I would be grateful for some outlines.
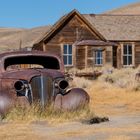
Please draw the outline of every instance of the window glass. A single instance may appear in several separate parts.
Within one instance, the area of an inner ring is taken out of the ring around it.
[[[125,44],[123,47],[123,65],[132,65],[132,45],[130,44]]]
[[[123,65],[127,65],[127,56],[123,56]]]
[[[102,56],[102,52],[103,51],[99,50],[95,52],[95,64],[99,65],[102,64],[102,58],[103,60]]]
[[[72,45],[69,45],[69,52],[67,53],[72,54]]]
[[[100,51],[97,51],[97,57],[99,58],[101,55]]]
[[[132,56],[128,56],[128,65],[132,65]]]
[[[101,64],[100,61],[100,59],[97,59],[97,64]]]
[[[64,45],[63,52],[65,54],[67,54],[67,45]]]
[[[132,54],[132,46],[130,44],[128,47],[128,54]]]
[[[64,65],[67,65],[67,56],[63,56]]]
[[[64,65],[72,65],[72,45],[66,44],[63,46],[63,57]]]
[[[126,54],[127,54],[127,45],[124,45],[123,49],[123,53]]]
[[[69,65],[72,65],[72,56],[67,57],[69,58],[69,63],[68,61]]]

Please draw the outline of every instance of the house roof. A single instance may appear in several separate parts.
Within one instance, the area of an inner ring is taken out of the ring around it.
[[[69,19],[74,15],[78,15],[88,26],[89,27],[98,35],[101,40],[118,41],[140,41],[140,3],[136,3],[136,4],[125,6],[124,9],[122,8],[117,9],[107,12],[104,14],[97,14],[99,15],[93,14],[81,14],[76,10],[74,10],[69,13],[65,15],[52,26],[40,39],[35,42],[34,46],[42,41],[44,41],[53,35],[53,34],[58,29]],[[135,9],[137,9],[137,14],[134,13]],[[124,10],[123,15],[122,12],[121,14],[122,10]],[[129,13],[133,12],[132,13],[132,14]]]
[[[100,34],[96,28],[95,29],[93,25],[91,25],[91,23],[85,18],[84,17],[84,16],[78,12],[78,11],[74,9],[75,10],[73,10],[69,13],[60,18],[61,19],[57,21],[52,27],[49,31],[47,31],[37,42],[36,41],[34,45],[38,44],[39,43],[48,39],[50,38],[48,37],[51,37],[56,31],[57,30],[63,25],[64,25],[66,21],[67,21],[72,17],[75,15],[76,15],[90,28],[98,37],[100,39],[105,41],[106,40],[102,34]]]
[[[100,15],[90,14],[85,14],[84,16],[91,24],[92,25],[108,40],[113,41],[136,41],[140,40],[140,15],[112,15],[104,14]]]
[[[98,40],[81,40],[83,41],[78,41],[74,43],[74,45],[79,46],[86,46],[84,45],[93,46],[117,46],[119,45],[113,42],[104,41]]]

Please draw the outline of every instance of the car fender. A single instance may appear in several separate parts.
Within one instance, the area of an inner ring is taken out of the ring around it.
[[[90,98],[88,94],[84,89],[80,88],[73,88],[69,90],[64,94],[65,95],[59,94],[57,95],[54,102],[54,107],[55,109],[70,110],[75,110],[79,108],[83,107],[89,103]]]

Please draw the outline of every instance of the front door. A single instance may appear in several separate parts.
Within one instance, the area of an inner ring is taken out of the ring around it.
[[[113,67],[116,68],[117,68],[117,46],[114,46],[112,47],[113,51]]]

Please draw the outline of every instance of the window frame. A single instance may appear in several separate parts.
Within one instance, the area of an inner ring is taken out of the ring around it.
[[[64,61],[64,56],[67,57],[67,63],[65,64],[64,62],[64,66],[73,66],[73,45],[71,44],[63,44],[63,63]],[[66,53],[64,53],[64,47],[67,46]],[[71,54],[69,51],[69,47],[71,47]],[[70,60],[69,57],[71,57],[72,61],[71,59],[71,65],[69,61]]]
[[[103,64],[103,51],[101,50],[96,50],[95,53],[95,65],[100,66],[104,65]],[[100,53],[100,56],[98,56],[98,53]],[[99,61],[98,62],[98,60],[99,60]],[[101,63],[98,63],[99,62]]]
[[[123,66],[127,66],[125,67],[130,66],[134,65],[133,64],[133,44],[131,43],[127,43],[123,44],[123,49],[122,47],[123,51],[123,57],[122,55],[123,59]],[[126,49],[127,53],[125,55],[124,51],[124,47],[126,46],[127,48]],[[132,51],[130,55],[129,51],[129,47],[131,46],[131,51]],[[125,62],[124,57],[126,57],[126,64],[124,64],[124,60]],[[129,61],[130,58],[128,57],[131,57],[131,62],[132,60],[131,64],[129,64],[130,62],[129,63],[130,59]]]

